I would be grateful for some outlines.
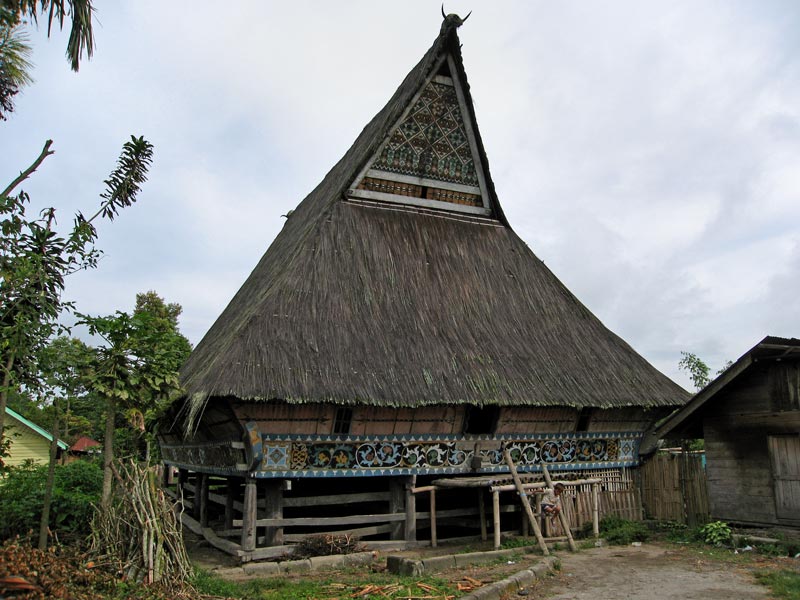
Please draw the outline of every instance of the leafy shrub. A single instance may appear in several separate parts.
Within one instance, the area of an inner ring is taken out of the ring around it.
[[[103,475],[98,463],[87,461],[77,461],[64,465],[57,465],[55,470],[54,485],[49,527],[54,531],[73,536],[84,536],[88,534],[94,505],[100,500]],[[47,465],[28,464],[9,468],[7,475],[0,483],[0,538],[7,538],[16,535],[23,535],[38,528],[44,497],[44,492],[47,476]]]
[[[635,542],[642,542],[647,541],[650,537],[650,532],[645,523],[626,520],[614,515],[603,518],[600,522],[600,530],[602,535],[609,544],[622,545],[626,545]]]
[[[680,541],[681,542],[689,541],[693,538],[694,532],[685,524],[672,521],[659,521],[656,526],[656,530],[660,533],[665,534],[667,539],[674,542]]]
[[[732,542],[732,530],[726,523],[719,521],[715,521],[707,524],[700,528],[699,532],[703,541],[708,544],[719,546]]]

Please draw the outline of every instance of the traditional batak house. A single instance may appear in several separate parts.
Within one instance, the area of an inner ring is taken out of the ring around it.
[[[181,375],[187,396],[172,414],[178,424],[161,437],[163,461],[181,470],[180,482],[197,519],[204,525],[219,519],[216,533],[238,539],[227,547],[246,559],[261,556],[254,548],[297,540],[304,531],[345,529],[362,535],[412,539],[430,514],[414,513],[413,488],[445,476],[476,476],[509,473],[499,448],[506,442],[521,472],[536,473],[544,463],[560,474],[602,470],[607,473],[637,465],[639,444],[646,429],[689,398],[685,391],[661,374],[582,305],[513,231],[498,200],[477,123],[456,31],[461,19],[450,14],[435,42],[343,157],[288,217],[284,227],[233,299],[191,355]],[[442,499],[438,508],[455,520],[467,516],[465,507],[448,508]],[[219,476],[226,484],[214,491]]]
[[[710,512],[713,519],[747,525],[800,527],[800,340],[768,336],[749,350],[658,428],[657,436],[669,439],[705,439],[705,445]]]

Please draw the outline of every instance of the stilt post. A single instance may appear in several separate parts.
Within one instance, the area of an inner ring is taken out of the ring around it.
[[[202,527],[207,527],[208,525],[209,486],[209,474],[201,474],[199,484],[199,522]]]
[[[416,484],[416,476],[410,476],[406,483],[406,495],[405,510],[406,514],[405,523],[405,541],[416,541],[417,528],[416,505],[416,497],[413,489]]]
[[[431,546],[436,548],[438,543],[437,536],[436,508],[436,491],[435,487],[430,490],[430,513],[431,535]]]
[[[493,521],[493,537],[494,549],[499,549],[501,544],[500,514],[500,492],[496,490],[493,490],[492,495]]]
[[[245,482],[244,491],[241,546],[243,551],[248,552],[252,552],[256,547],[257,500],[257,491],[256,480],[249,478]]]
[[[265,492],[265,503],[264,518],[269,519],[279,519],[283,518],[283,489],[281,480],[267,480],[264,486]],[[265,546],[272,546],[283,545],[283,537],[284,531],[282,527],[267,527],[265,534]]]
[[[481,533],[481,540],[485,542],[488,538],[487,531],[486,512],[484,491],[482,488],[478,488],[478,502],[480,523]]]
[[[224,516],[225,522],[224,528],[227,530],[233,529],[234,511],[235,493],[238,487],[232,478],[228,478],[226,485],[226,495],[225,512]]]
[[[389,513],[396,513],[405,511],[406,496],[403,484],[403,480],[398,478],[392,478],[389,483],[390,498],[389,503]],[[404,538],[404,527],[402,522],[398,521],[392,523],[392,529],[389,536],[393,540],[400,540]]]

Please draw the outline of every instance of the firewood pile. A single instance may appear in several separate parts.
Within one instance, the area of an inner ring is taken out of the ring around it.
[[[183,585],[191,576],[193,572],[183,541],[181,525],[172,501],[157,484],[153,472],[132,461],[126,464],[116,463],[114,471],[117,485],[113,502],[107,510],[98,510],[92,525],[91,550],[97,561],[115,569],[125,579],[139,582]]]

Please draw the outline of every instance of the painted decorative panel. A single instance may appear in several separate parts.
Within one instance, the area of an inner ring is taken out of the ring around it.
[[[478,186],[478,179],[456,92],[453,86],[431,81],[425,88],[407,116],[392,133],[388,142],[371,167],[379,170],[474,186]]]
[[[641,434],[629,433],[525,435],[464,437],[447,435],[401,435],[366,437],[336,436],[262,435],[263,451],[255,477],[317,477],[399,475],[414,474],[488,473],[509,471],[503,459],[501,447],[504,442],[520,471],[538,471],[543,463],[551,470],[601,469],[637,465]],[[481,465],[480,470],[473,470],[472,465],[477,452]]]

